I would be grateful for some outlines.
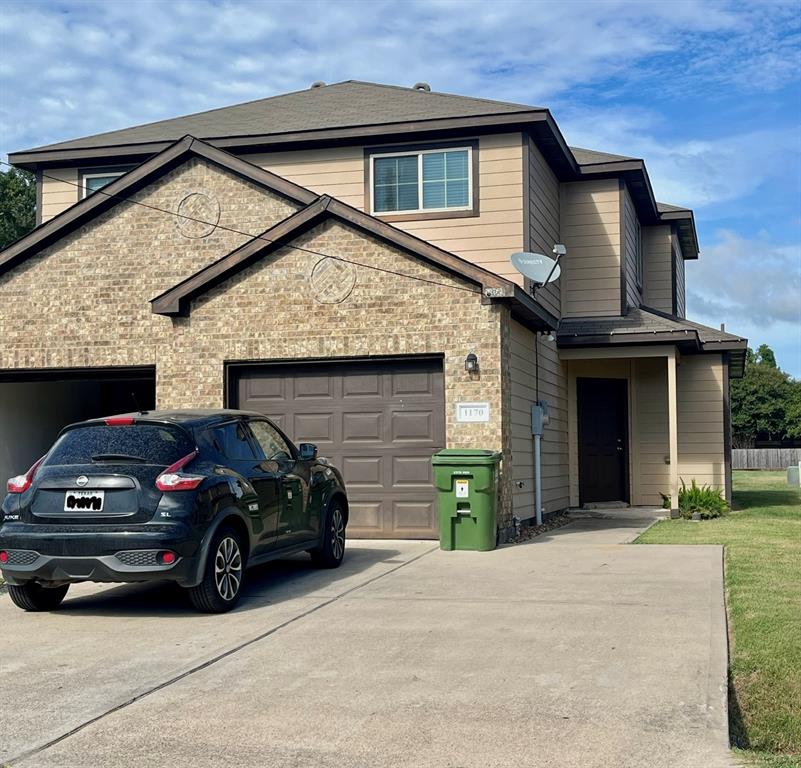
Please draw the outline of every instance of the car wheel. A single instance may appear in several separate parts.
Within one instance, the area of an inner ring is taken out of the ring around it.
[[[309,551],[314,563],[320,567],[329,568],[335,568],[339,566],[344,558],[346,538],[346,529],[345,516],[341,503],[336,501],[329,505],[326,515],[324,526],[322,545]]]
[[[211,542],[203,577],[201,583],[188,589],[191,602],[197,610],[209,613],[221,613],[231,610],[240,600],[244,575],[245,557],[240,537],[233,529],[226,526],[216,533]]]
[[[39,583],[31,581],[21,585],[8,585],[8,592],[15,605],[24,610],[34,612],[48,611],[56,609],[61,603],[66,595],[70,584],[53,587],[48,587]]]

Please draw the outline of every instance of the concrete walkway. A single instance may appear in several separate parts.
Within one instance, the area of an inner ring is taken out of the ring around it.
[[[0,762],[18,766],[211,766],[379,768],[558,766],[709,768],[730,766],[726,724],[726,639],[720,547],[621,546],[652,521],[651,511],[593,512],[532,542],[487,553],[441,553],[432,542],[353,542],[344,566],[336,572],[315,571],[303,557],[255,571],[243,606],[225,617],[192,614],[178,590],[161,586],[75,587],[62,610],[48,615],[24,614],[0,594],[0,620],[4,641],[0,661]]]

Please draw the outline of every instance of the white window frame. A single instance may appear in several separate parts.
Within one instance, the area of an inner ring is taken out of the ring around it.
[[[442,213],[472,211],[474,206],[473,195],[473,146],[451,146],[430,149],[392,152],[371,153],[369,167],[370,211],[371,215],[379,216],[389,216],[415,214]],[[468,174],[467,178],[468,190],[468,201],[465,206],[437,208],[429,208],[419,207],[415,209],[399,209],[387,211],[375,211],[374,165],[375,160],[393,157],[402,157],[417,156],[418,168],[418,202],[422,207],[423,197],[423,155],[429,154],[455,152],[458,151],[466,151]]]
[[[92,192],[89,192],[85,183],[87,179],[96,178],[105,178],[112,177],[117,178],[125,174],[128,171],[111,171],[109,172],[87,173],[81,173],[81,199],[85,198]]]

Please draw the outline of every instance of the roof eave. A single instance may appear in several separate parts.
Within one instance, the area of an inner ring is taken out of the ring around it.
[[[257,151],[288,145],[317,143],[399,136],[412,133],[432,133],[479,128],[507,128],[553,121],[547,109],[522,111],[454,118],[439,118],[336,128],[237,136],[202,137],[203,142],[224,150]],[[171,139],[160,142],[127,143],[81,148],[35,148],[9,154],[9,163],[33,171],[44,165],[77,163],[81,161],[132,156],[141,156],[160,151],[172,144]]]
[[[475,293],[483,301],[510,300],[515,310],[528,321],[555,328],[557,320],[510,281],[485,269],[329,196],[323,195],[304,208],[228,254],[213,264],[206,267],[151,300],[152,313],[173,317],[187,316],[191,311],[191,302],[217,285],[271,252],[291,243],[296,237],[329,216],[368,234],[479,287]]]
[[[98,192],[77,202],[58,215],[36,228],[0,252],[0,274],[4,273],[25,259],[30,254],[50,245],[70,232],[126,199],[157,177],[178,166],[191,156],[200,156],[300,205],[307,205],[318,197],[315,193],[284,178],[206,144],[189,135],[175,142],[169,147],[117,179]]]

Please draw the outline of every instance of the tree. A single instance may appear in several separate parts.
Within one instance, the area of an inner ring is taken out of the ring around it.
[[[745,370],[743,378],[731,382],[730,388],[733,442],[736,447],[751,447],[756,439],[780,440],[786,437],[801,437],[801,382],[796,382],[778,367],[773,350],[766,344],[761,344],[755,355],[749,347],[747,352]]]
[[[787,404],[786,413],[786,437],[801,440],[801,381],[794,381],[791,383],[792,391]]]
[[[36,195],[35,180],[33,174],[23,170],[12,168],[8,172],[0,173],[0,249],[4,248],[30,231],[35,226],[36,206]]]
[[[758,349],[756,358],[760,364],[768,366],[775,369],[778,368],[774,352],[768,344],[761,344]]]

